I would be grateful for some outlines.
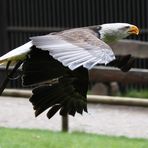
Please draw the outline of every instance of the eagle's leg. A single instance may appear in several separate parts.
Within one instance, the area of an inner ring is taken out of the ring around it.
[[[23,61],[18,61],[12,71],[8,74],[7,75],[7,76],[4,80],[1,86],[0,87],[0,95],[1,95],[3,91],[6,87],[7,83],[9,82],[10,78],[14,77],[13,76],[16,72],[18,68],[19,68]],[[7,71],[9,67],[11,62],[8,62],[6,68]]]

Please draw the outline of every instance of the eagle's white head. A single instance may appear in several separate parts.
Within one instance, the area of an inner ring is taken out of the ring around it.
[[[104,24],[100,25],[101,27],[101,29],[99,31],[100,35],[100,39],[101,39],[107,43],[113,42],[127,37],[128,36],[132,34],[136,34],[137,35],[139,34],[139,30],[137,26],[131,24],[125,23],[107,23],[109,24]]]

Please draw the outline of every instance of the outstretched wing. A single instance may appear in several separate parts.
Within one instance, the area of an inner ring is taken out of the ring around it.
[[[61,62],[64,66],[68,66],[71,70],[73,70],[81,66],[88,68],[86,69],[91,69],[94,65],[99,64],[107,64],[113,60],[115,59],[114,53],[113,52],[111,48],[105,43],[99,39],[98,39],[96,35],[92,33],[89,29],[73,29],[66,31],[56,34],[51,34],[43,36],[31,37],[33,44],[38,48],[49,51],[49,54],[56,59]]]

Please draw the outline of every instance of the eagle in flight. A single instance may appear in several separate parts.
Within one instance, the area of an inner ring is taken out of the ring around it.
[[[29,100],[33,105],[35,112],[35,116],[39,115],[47,109],[50,108],[46,116],[50,119],[58,110],[60,115],[64,116],[68,114],[74,116],[76,112],[82,114],[84,110],[87,113],[87,101],[86,94],[87,94],[89,78],[88,77],[88,71],[98,64],[117,67],[125,72],[129,70],[133,64],[134,60],[131,55],[127,55],[119,58],[116,58],[111,48],[108,44],[114,42],[133,34],[139,35],[139,29],[134,25],[126,23],[109,23],[107,24],[77,28],[66,30],[59,32],[54,32],[46,35],[40,36],[31,37],[29,42],[11,51],[0,57],[0,64],[7,64],[6,69],[8,69],[10,65],[14,65],[14,69],[12,71],[8,76],[2,85],[0,89],[0,94],[4,89],[8,81],[13,75],[20,66],[22,67],[22,86],[32,86],[33,88],[32,95]]]

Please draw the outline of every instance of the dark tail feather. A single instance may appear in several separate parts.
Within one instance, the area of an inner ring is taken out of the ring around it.
[[[86,98],[81,95],[77,92],[76,91],[72,84],[73,83],[73,79],[69,78],[61,78],[58,83],[48,86],[41,86],[33,90],[33,94],[30,100],[32,103],[34,107],[35,111],[35,116],[37,116],[47,109],[51,107],[47,114],[47,117],[50,118],[59,110],[60,110],[60,115],[64,116],[67,114],[73,115],[74,116],[76,112],[82,114],[83,110],[86,111],[87,111],[87,105]]]
[[[47,116],[49,119],[53,117],[57,111],[61,108],[61,105],[55,105],[48,111]]]

